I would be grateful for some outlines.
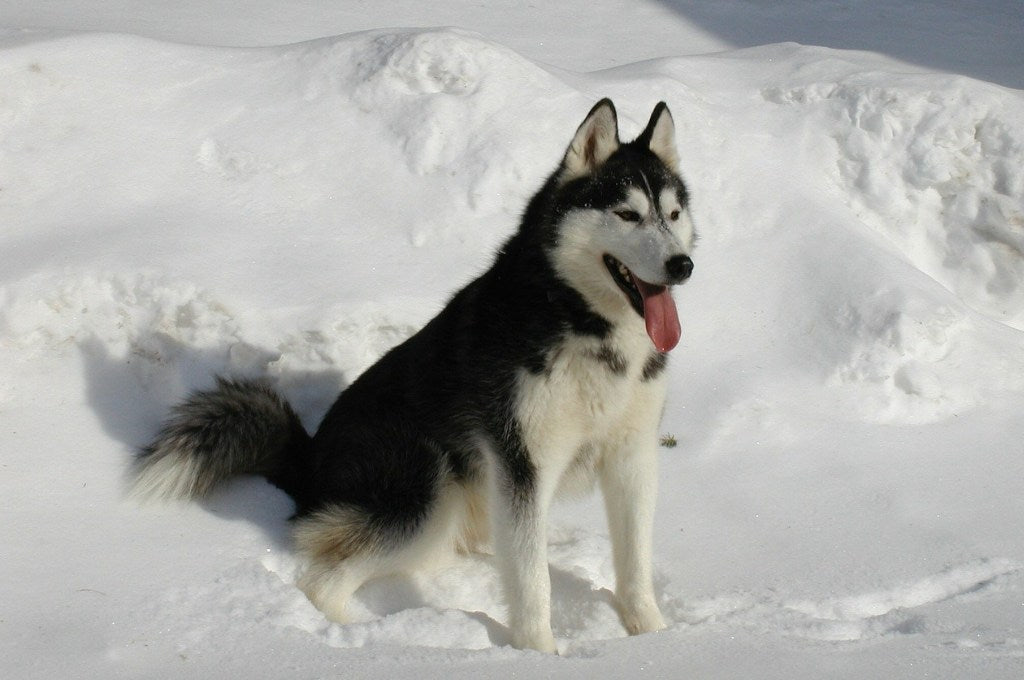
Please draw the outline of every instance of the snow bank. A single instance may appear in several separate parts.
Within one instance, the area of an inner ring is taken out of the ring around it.
[[[839,82],[813,83],[797,87],[768,89],[765,94],[768,101],[797,109],[801,117],[812,116],[821,121],[822,147],[836,156],[832,176],[860,219],[892,241],[913,264],[946,286],[970,306],[1019,329],[1024,323],[1024,256],[1024,119],[1022,113],[1024,93],[940,76],[886,78],[882,86],[877,75],[861,74]]]
[[[1021,660],[1023,422],[1024,100],[1020,92],[944,75],[910,75],[880,56],[782,44],[703,57],[673,58],[584,75],[544,68],[477,34],[441,29],[367,32],[282,47],[243,50],[189,47],[114,35],[80,35],[4,48],[0,57],[0,227],[5,259],[0,278],[0,419],[3,423],[5,515],[0,540],[10,551],[4,587],[5,663],[13,676],[140,677],[234,671],[275,678],[285,663],[309,675],[359,674],[504,676],[509,661],[539,673],[650,672],[661,678],[774,656],[850,668],[886,668],[892,678],[910,655],[939,670],[951,660],[975,671]],[[701,238],[694,280],[678,293],[684,340],[673,356],[670,402],[663,426],[680,444],[663,455],[655,569],[670,631],[626,641],[611,603],[610,551],[599,504],[592,499],[557,510],[550,538],[556,637],[567,660],[510,651],[496,577],[486,556],[456,559],[440,572],[372,583],[357,594],[358,623],[331,625],[294,588],[297,565],[287,541],[288,498],[259,480],[242,480],[202,507],[140,508],[119,500],[128,451],[148,438],[171,403],[218,372],[267,375],[291,398],[311,428],[340,388],[433,315],[449,294],[485,265],[595,99],[614,97],[628,138],[661,98],[673,109]]]

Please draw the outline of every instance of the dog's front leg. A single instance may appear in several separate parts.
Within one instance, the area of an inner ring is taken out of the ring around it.
[[[607,453],[602,462],[600,478],[607,511],[616,577],[616,598],[621,618],[628,633],[632,635],[659,630],[666,626],[656,601],[653,585],[652,568],[652,544],[653,520],[657,489],[657,446],[656,431],[628,437],[623,446]]]
[[[550,578],[548,569],[546,537],[547,516],[552,493],[542,481],[532,465],[527,464],[514,473],[506,467],[497,473],[492,515],[495,556],[500,570],[509,610],[509,626],[513,645],[518,648],[528,648],[551,653],[557,652],[550,624]]]

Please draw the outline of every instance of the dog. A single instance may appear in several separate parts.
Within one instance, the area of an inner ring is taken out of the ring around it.
[[[346,603],[364,581],[420,567],[440,551],[477,550],[490,543],[509,606],[508,625],[513,646],[556,653],[550,622],[550,582],[546,553],[546,517],[556,495],[588,490],[598,482],[605,497],[616,579],[615,603],[627,633],[638,634],[665,628],[652,582],[652,540],[657,478],[658,429],[665,399],[667,355],[680,340],[680,323],[671,290],[691,277],[695,236],[686,186],[679,175],[673,118],[664,102],[657,104],[644,130],[630,143],[620,141],[615,105],[606,98],[594,106],[576,132],[556,169],[528,203],[517,231],[502,245],[489,269],[454,295],[438,316],[364,372],[338,397],[311,438],[291,407],[262,380],[218,378],[214,389],[195,393],[174,411],[152,443],[137,454],[134,486],[141,495],[200,499],[229,477],[241,474],[262,475],[295,499],[294,541],[306,565],[297,585],[330,620],[346,622]]]

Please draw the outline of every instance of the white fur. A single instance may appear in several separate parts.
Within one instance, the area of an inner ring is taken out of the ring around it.
[[[194,457],[180,451],[174,451],[164,455],[141,469],[132,481],[129,496],[137,501],[188,499],[193,497],[203,470],[201,463]]]
[[[574,475],[597,474],[605,496],[617,577],[616,598],[625,625],[631,635],[665,627],[656,603],[651,576],[651,536],[656,488],[657,428],[663,406],[666,384],[663,377],[644,382],[640,374],[653,349],[641,323],[622,324],[612,338],[603,340],[575,337],[568,339],[549,359],[548,370],[539,375],[524,372],[520,378],[517,415],[525,445],[538,474],[533,511],[523,524],[508,516],[508,504],[500,502],[495,519],[496,554],[504,576],[510,608],[510,624],[516,645],[552,652],[554,643],[550,628],[550,586],[546,555],[546,516],[553,497],[563,484],[568,470]],[[626,362],[625,374],[619,374],[598,363],[593,356],[603,346],[613,348]],[[588,458],[575,466],[580,456]]]
[[[648,197],[650,193],[642,190],[638,187],[630,187],[627,191],[626,199],[622,207],[626,209],[634,210],[645,219],[650,219],[653,215],[652,210],[655,206],[652,206]]]
[[[629,318],[627,312],[636,316],[622,292],[610,277],[602,259],[606,252],[633,268],[623,259],[627,241],[625,230],[614,224],[615,220],[622,221],[613,215],[597,210],[577,210],[566,216],[562,223],[559,243],[553,253],[553,264],[560,277],[584,296],[594,311],[607,319]],[[636,317],[636,323],[641,330],[644,322]]]
[[[478,500],[473,497],[473,491],[449,482],[439,493],[438,499],[425,524],[414,539],[396,549],[380,550],[363,550],[341,560],[333,559],[329,556],[322,560],[312,559],[297,582],[313,604],[331,620],[341,623],[349,622],[348,602],[359,587],[369,580],[394,574],[406,573],[442,564],[459,549],[466,549],[465,537],[479,537],[477,510]],[[322,512],[298,521],[294,534],[299,548],[310,553],[313,544],[339,529],[345,530],[345,523],[351,521],[339,510]]]
[[[561,278],[583,294],[594,311],[606,318],[613,319],[642,330],[644,322],[631,310],[627,299],[611,278],[602,260],[604,254],[610,254],[628,267],[637,276],[650,284],[668,283],[663,265],[671,256],[692,253],[694,230],[687,210],[681,208],[679,218],[664,226],[649,224],[641,226],[623,221],[612,212],[582,209],[568,214],[561,225],[561,238],[553,253],[554,266]],[[636,192],[631,192],[629,207],[638,211],[640,200],[632,197]]]
[[[689,208],[680,205],[675,191],[667,188],[662,190],[659,201],[665,227],[672,232],[674,236],[684,248],[686,254],[690,254],[693,250],[696,234]],[[674,220],[670,217],[676,212],[679,216]]]
[[[676,170],[678,166],[678,156],[676,150],[674,123],[670,111],[665,107],[656,121],[650,140],[649,147],[669,168]]]
[[[506,585],[514,644],[551,652],[554,644],[550,628],[550,586],[546,557],[546,516],[556,490],[586,488],[597,475],[605,499],[616,574],[616,600],[623,623],[630,635],[661,629],[665,624],[654,595],[651,567],[653,514],[657,490],[658,429],[667,385],[663,375],[643,382],[641,374],[654,349],[643,323],[603,265],[603,255],[611,254],[647,283],[665,283],[664,263],[672,256],[691,253],[695,236],[688,210],[680,205],[675,191],[665,190],[654,200],[649,187],[630,189],[621,208],[641,214],[640,224],[623,220],[612,211],[581,209],[567,215],[560,226],[560,239],[552,254],[558,275],[581,293],[594,311],[614,323],[613,337],[602,340],[573,336],[549,356],[545,372],[521,374],[516,413],[524,441],[539,478],[532,513],[526,523],[515,523],[506,506],[495,509],[496,552]],[[594,360],[603,347],[612,349],[627,365],[624,376]]]
[[[623,622],[630,635],[662,629],[665,624],[655,599],[652,574],[652,530],[657,488],[657,470],[658,426],[663,409],[666,381],[661,379],[647,384],[646,389],[637,389],[631,417],[621,425],[621,429],[605,439],[600,465],[600,480],[606,506],[616,577],[616,599]]]

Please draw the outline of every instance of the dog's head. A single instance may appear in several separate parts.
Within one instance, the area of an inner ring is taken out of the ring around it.
[[[678,317],[670,288],[688,279],[694,266],[690,257],[696,237],[690,215],[687,188],[678,173],[674,123],[666,104],[657,104],[644,131],[632,142],[620,143],[615,107],[607,98],[595,105],[577,131],[553,179],[556,193],[555,203],[556,227],[552,259],[558,274],[583,295],[598,313],[614,321],[633,314],[643,319],[648,334],[658,351],[668,351],[676,345],[680,336]]]

